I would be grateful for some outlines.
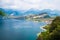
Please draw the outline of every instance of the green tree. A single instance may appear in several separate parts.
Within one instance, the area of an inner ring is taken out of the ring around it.
[[[6,16],[6,14],[2,11],[0,9],[0,15],[2,16]]]
[[[43,28],[47,29],[46,30],[46,31],[41,33],[37,39],[38,40],[42,39],[43,40],[60,40],[60,16],[57,17],[53,20],[51,24]],[[42,35],[42,36],[41,37],[41,35]]]

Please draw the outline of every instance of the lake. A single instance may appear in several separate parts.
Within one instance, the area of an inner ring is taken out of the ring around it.
[[[43,31],[40,27],[44,26],[45,25],[47,24],[43,22],[36,22],[24,20],[12,19],[0,19],[0,40],[36,40],[37,36],[38,33]]]

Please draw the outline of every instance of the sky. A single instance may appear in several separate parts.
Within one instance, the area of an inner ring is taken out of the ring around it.
[[[40,10],[45,9],[50,9],[55,10],[53,9],[60,10],[60,6],[59,3],[60,5],[60,0],[0,0],[0,8],[12,9],[23,10],[28,10],[32,8],[32,9],[36,9]]]

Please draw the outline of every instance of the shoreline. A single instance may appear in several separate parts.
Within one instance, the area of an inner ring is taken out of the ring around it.
[[[43,26],[41,26],[40,29],[43,29],[41,30],[46,31],[46,29],[42,28],[46,26],[46,25]]]
[[[43,29],[41,30],[46,31],[46,29],[42,28],[46,26],[46,25],[43,26],[41,26],[40,29]],[[37,36],[38,36],[42,33],[40,31],[38,34],[37,32]]]

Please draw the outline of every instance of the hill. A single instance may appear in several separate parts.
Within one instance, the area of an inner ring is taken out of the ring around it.
[[[60,16],[56,17],[52,22],[52,23],[44,27],[45,30],[46,28],[46,31],[42,32],[41,33],[38,37],[37,40],[60,40]]]

